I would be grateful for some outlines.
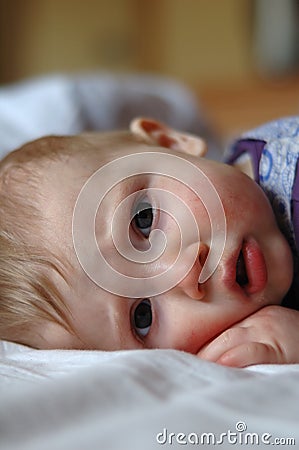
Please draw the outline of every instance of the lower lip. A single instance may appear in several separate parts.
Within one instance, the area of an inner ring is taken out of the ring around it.
[[[262,291],[265,287],[267,282],[267,272],[265,260],[262,252],[258,244],[254,238],[250,237],[242,242],[242,244],[235,252],[226,268],[226,272],[223,280],[227,288],[235,290],[245,293],[247,295],[252,295]],[[244,286],[239,285],[236,280],[236,267],[238,258],[241,250],[242,250],[248,281],[248,283]]]
[[[262,252],[258,244],[254,238],[250,238],[244,242],[242,248],[243,255],[245,263],[248,280],[248,284],[244,288],[245,292],[252,295],[261,291],[265,288],[267,281],[267,272],[265,260]]]

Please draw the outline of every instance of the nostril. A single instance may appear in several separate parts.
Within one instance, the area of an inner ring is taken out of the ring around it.
[[[201,268],[202,269],[206,260],[209,252],[209,248],[206,244],[202,243],[200,243],[199,249],[198,258]]]
[[[206,292],[205,287],[203,283],[199,283],[198,281],[197,286],[197,294],[196,299],[198,300],[202,300],[205,296]]]
[[[196,300],[201,300],[206,294],[205,284],[199,284],[198,281],[204,264],[207,258],[209,251],[209,247],[202,242],[194,242],[183,250],[186,257],[187,254],[192,258],[193,264],[191,268],[181,281],[176,285],[177,291],[183,292],[190,298]],[[185,264],[184,266],[185,270],[186,268]]]

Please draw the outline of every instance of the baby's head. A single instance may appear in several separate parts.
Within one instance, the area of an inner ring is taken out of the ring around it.
[[[173,131],[154,121],[140,119],[133,122],[130,132],[100,133],[69,137],[47,137],[28,144],[4,158],[0,167],[0,338],[22,343],[39,348],[75,348],[111,350],[141,348],[175,348],[195,353],[206,343],[225,329],[266,305],[279,303],[289,288],[292,278],[292,262],[289,248],[279,230],[267,199],[259,187],[248,177],[232,167],[203,158],[205,147],[201,139]]]

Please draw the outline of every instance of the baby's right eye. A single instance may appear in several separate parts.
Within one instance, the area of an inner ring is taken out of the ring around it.
[[[152,308],[151,303],[149,299],[144,299],[137,305],[133,313],[133,319],[132,317],[133,326],[137,334],[143,337],[144,337],[149,333],[152,322]]]
[[[142,235],[147,238],[149,235],[152,228],[153,223],[154,219],[154,210],[151,204],[151,203],[143,201],[145,202],[143,202],[138,203],[138,204],[132,221],[137,230],[139,230]]]

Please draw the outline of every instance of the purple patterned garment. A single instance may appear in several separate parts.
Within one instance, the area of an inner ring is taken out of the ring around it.
[[[245,134],[233,144],[225,161],[229,164],[233,164],[244,155],[248,155],[252,162],[255,180],[262,188],[268,197],[280,227],[287,239],[293,252],[294,268],[294,281],[291,289],[283,303],[285,305],[299,310],[299,260],[298,256],[299,244],[299,177],[297,168],[299,157],[299,116],[280,119],[266,124]]]

